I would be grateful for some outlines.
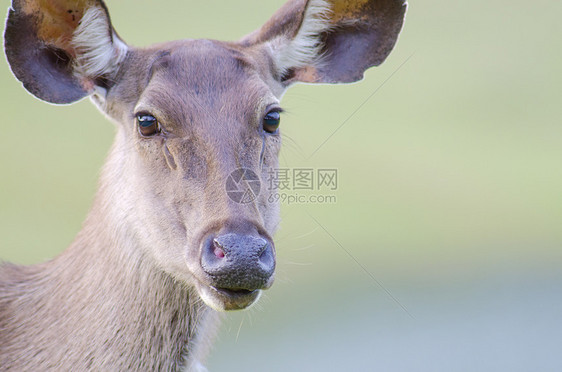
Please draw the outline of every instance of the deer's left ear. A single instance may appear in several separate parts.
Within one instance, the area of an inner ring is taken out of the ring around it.
[[[126,55],[127,47],[114,32],[106,6],[102,0],[12,0],[12,7],[9,11],[4,37],[6,54],[13,73],[23,84],[28,91],[37,97],[48,102],[61,104],[74,102],[96,91],[101,93],[110,86],[119,65]]]
[[[380,65],[386,58],[394,47],[402,27],[407,6],[406,0],[290,0],[260,29],[249,35],[240,42],[244,45],[263,45],[268,47],[279,79],[288,84],[293,82],[322,83],[345,83],[357,81],[363,78],[364,71],[370,67]]]

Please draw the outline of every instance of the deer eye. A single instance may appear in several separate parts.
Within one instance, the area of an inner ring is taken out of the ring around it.
[[[139,132],[141,135],[146,137],[156,135],[154,134],[160,133],[161,129],[160,125],[158,121],[154,116],[147,114],[138,114],[136,118]]]
[[[280,124],[280,111],[276,109],[274,109],[266,114],[263,120],[263,130],[269,133],[276,133]]]

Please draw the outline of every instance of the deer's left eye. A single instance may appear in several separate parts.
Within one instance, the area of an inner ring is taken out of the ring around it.
[[[161,129],[160,125],[158,121],[154,116],[147,114],[138,114],[136,118],[138,126],[139,133],[143,136],[147,137],[152,136],[158,133],[160,133]]]
[[[272,110],[265,115],[263,121],[263,130],[269,133],[274,133],[278,130],[280,123],[280,111],[278,110]]]

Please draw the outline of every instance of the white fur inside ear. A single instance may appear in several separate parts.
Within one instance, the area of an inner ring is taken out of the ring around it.
[[[115,73],[120,63],[124,58],[127,51],[127,47],[125,43],[120,40],[114,32],[111,37],[109,32],[113,32],[106,13],[103,9],[94,6],[88,9],[84,14],[78,26],[73,35],[72,44],[76,52],[75,71],[79,76],[89,78],[94,78]]]
[[[321,58],[321,50],[322,46],[320,38],[321,33],[328,31],[331,27],[329,20],[329,16],[332,11],[328,2],[324,0],[310,0],[306,9],[301,26],[296,36],[291,40],[287,40],[283,37],[273,40],[270,45],[279,73],[282,75],[291,69],[303,67],[319,61]]]

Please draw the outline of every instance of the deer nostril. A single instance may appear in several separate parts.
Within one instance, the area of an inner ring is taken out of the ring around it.
[[[223,249],[220,245],[216,240],[217,239],[213,239],[213,252],[216,257],[220,259],[224,258],[225,257],[225,253]]]
[[[264,241],[264,242],[263,246],[259,249],[258,254],[259,258],[262,258],[266,253],[268,246],[267,242]]]

